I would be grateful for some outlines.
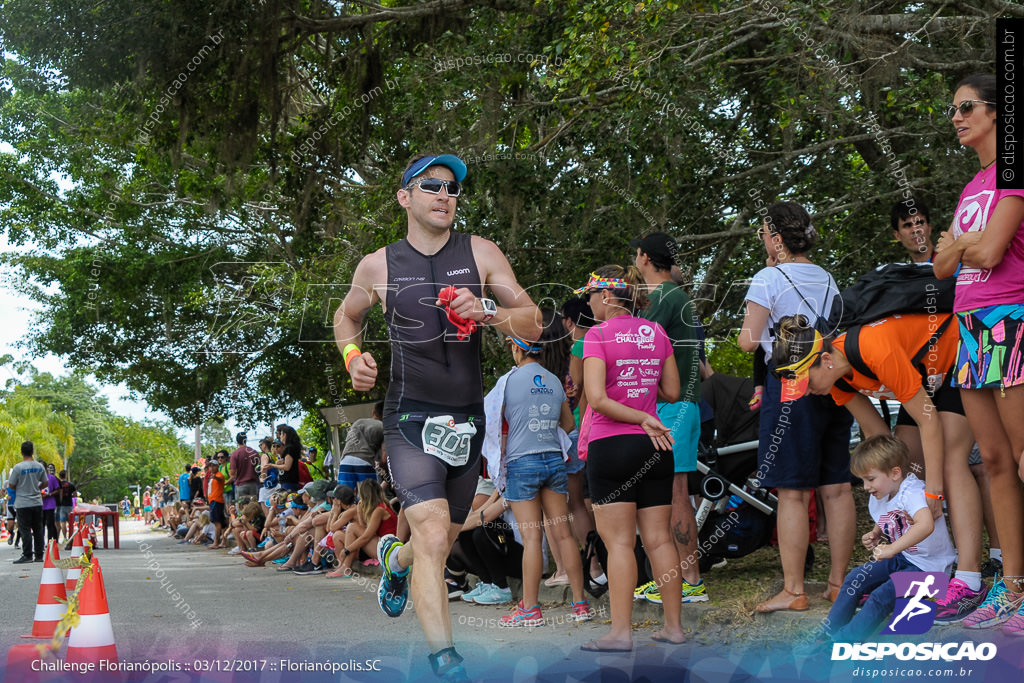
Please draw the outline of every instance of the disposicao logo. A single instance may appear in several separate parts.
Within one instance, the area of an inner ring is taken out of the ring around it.
[[[895,588],[896,602],[892,617],[882,634],[918,635],[926,633],[933,626],[937,607],[934,600],[946,594],[949,580],[947,574],[940,572],[895,572],[890,576]],[[895,656],[898,660],[935,661],[985,661],[993,659],[997,653],[997,646],[992,643],[967,642],[921,642],[917,643],[875,642],[852,643],[840,642],[833,643],[831,657],[832,661],[851,660],[880,660],[888,656]]]
[[[917,635],[925,633],[933,626],[937,607],[936,603],[932,601],[939,597],[945,596],[948,586],[948,576],[942,572],[894,572],[891,577],[896,590],[896,602],[892,619],[882,633],[889,634]]]

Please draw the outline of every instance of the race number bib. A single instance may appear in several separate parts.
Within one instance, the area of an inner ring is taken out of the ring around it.
[[[460,466],[467,463],[470,453],[471,440],[478,430],[472,422],[461,423],[457,424],[451,415],[442,415],[428,418],[425,420],[421,435],[423,452],[433,456],[452,466]]]

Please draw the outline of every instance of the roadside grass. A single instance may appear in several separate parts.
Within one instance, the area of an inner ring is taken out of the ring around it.
[[[805,587],[811,609],[803,613],[778,613],[763,615],[754,613],[755,606],[782,589],[783,577],[777,546],[764,547],[742,558],[730,559],[725,567],[705,573],[704,580],[708,587],[711,608],[701,612],[693,637],[703,644],[739,642],[765,642],[794,641],[810,631],[826,616],[831,604],[821,596],[827,586],[829,567],[829,547],[827,542],[811,543],[814,553],[813,567],[805,577]],[[871,530],[873,524],[867,510],[867,494],[856,486],[853,491],[857,514],[857,528],[850,568],[868,561],[871,555],[860,542],[861,536]]]

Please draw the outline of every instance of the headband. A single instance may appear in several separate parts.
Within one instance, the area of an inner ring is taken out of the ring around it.
[[[587,284],[573,292],[578,295],[596,290],[607,289],[615,290],[628,289],[630,285],[626,280],[619,278],[613,278],[605,276],[599,276],[594,273],[591,273]]]

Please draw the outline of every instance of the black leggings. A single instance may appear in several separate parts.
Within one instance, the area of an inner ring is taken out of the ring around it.
[[[36,559],[43,559],[45,542],[43,535],[44,528],[43,521],[43,512],[41,506],[16,509],[18,524],[22,540],[22,556],[31,556],[34,550]]]
[[[59,540],[59,533],[56,521],[56,509],[50,509],[48,510],[43,510],[43,515],[44,525],[47,531],[47,543],[50,540]]]
[[[507,577],[522,578],[522,566],[523,546],[513,539],[508,539],[509,552],[504,556],[488,539],[483,528],[478,527],[459,534],[447,560],[446,565],[449,570],[458,574],[466,572],[476,574],[482,582],[493,584],[503,589],[508,587]]]

